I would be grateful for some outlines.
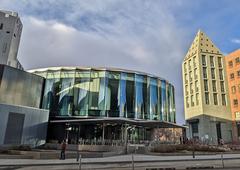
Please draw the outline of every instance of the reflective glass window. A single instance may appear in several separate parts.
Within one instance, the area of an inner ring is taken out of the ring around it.
[[[159,120],[163,120],[163,116],[162,103],[162,90],[161,86],[162,86],[161,80],[158,80],[158,108],[159,116]]]
[[[135,78],[135,84],[136,82],[135,87],[135,118],[142,119],[144,119],[145,107],[146,96],[144,96],[144,83],[146,87],[146,81],[142,75],[137,75],[136,73]]]
[[[169,98],[168,96],[169,100],[168,106],[169,108],[169,114],[168,121],[171,122],[175,122],[175,106],[174,91],[174,87],[170,84],[168,84],[168,94]]]
[[[165,80],[162,80],[161,83],[161,88],[162,94],[161,92],[162,96],[161,95],[162,99],[162,108],[163,120],[166,121],[167,119],[167,108],[166,93],[166,84]]]
[[[171,103],[170,108],[171,120],[169,121],[176,123],[176,116],[175,101],[175,93],[174,86],[171,85]]]
[[[88,115],[93,116],[105,116],[105,86],[106,82],[105,71],[96,71],[92,70],[91,73],[91,77],[89,87],[89,111]]]
[[[49,109],[52,116],[80,116],[113,117],[117,117],[132,118],[149,120],[160,120],[174,122],[176,121],[175,108],[174,87],[164,80],[137,74],[122,72],[93,70],[95,69],[87,70],[83,70],[78,69],[74,70],[48,71],[41,73],[46,76],[44,95],[42,103],[42,108]],[[41,74],[39,71],[37,74]]]
[[[119,117],[119,113],[120,97],[119,86],[120,74],[116,72],[108,72],[108,82],[107,86],[106,95],[107,100],[106,107],[107,116],[112,117]]]
[[[127,74],[126,87],[126,96],[127,112],[128,113],[127,116],[129,118],[134,118],[135,116],[134,101],[135,93],[134,78],[134,74]]]
[[[171,121],[171,86],[168,82],[166,88],[167,86],[167,121]]]
[[[118,90],[120,99],[119,101],[120,117],[127,117],[127,112],[126,97],[126,88],[127,74],[125,73],[121,73],[120,77],[119,88],[119,92]]]
[[[75,74],[74,92],[74,115],[77,116],[87,116],[88,114],[88,101],[89,93],[90,75],[90,71],[85,71],[77,70]]]
[[[47,74],[47,78],[45,83],[45,87],[43,99],[42,104],[42,108],[51,110],[50,111],[50,116],[58,115],[59,109],[58,107],[59,95],[56,95],[59,93],[60,89],[60,72],[58,71],[48,71]]]
[[[60,91],[57,94],[58,97],[59,95],[59,114],[62,116],[67,116],[72,115],[73,107],[73,94],[74,80],[75,72],[73,71],[64,71],[64,69],[61,73],[60,84],[60,88],[59,86]]]
[[[158,100],[158,89],[157,80],[153,78],[150,78],[150,119],[153,120],[159,120],[160,118],[160,114],[158,114],[158,108],[157,110]]]

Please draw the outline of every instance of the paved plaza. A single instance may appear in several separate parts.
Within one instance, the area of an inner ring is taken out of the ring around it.
[[[142,155],[138,154],[133,156],[134,160],[134,165],[135,169],[144,170],[147,168],[168,168],[185,169],[188,167],[208,167],[221,168],[223,165],[232,169],[240,169],[240,154],[223,154],[224,161],[222,162],[221,158],[221,154],[211,155],[198,155],[194,158],[191,156],[160,156]],[[21,159],[0,159],[0,169],[17,169],[24,170],[22,169],[30,170],[47,169],[52,170],[75,169],[79,169],[79,163],[74,159],[58,160],[54,159],[46,160]],[[122,156],[117,156],[101,158],[84,158],[80,161],[82,162],[81,169],[112,169],[116,170],[125,169],[132,169],[132,155],[120,155]]]

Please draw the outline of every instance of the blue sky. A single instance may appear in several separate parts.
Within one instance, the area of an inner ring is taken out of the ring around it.
[[[218,48],[225,54],[239,48],[240,44],[240,6],[238,0],[84,0],[32,0],[0,0],[0,9],[9,10],[13,10],[18,12],[24,25],[18,58],[26,69],[51,66],[74,66],[78,65],[83,66],[100,66],[117,67],[142,71],[154,74],[164,78],[174,84],[176,91],[177,117],[177,122],[182,124],[184,121],[183,98],[182,92],[181,67],[182,61],[198,29],[203,30],[213,41]]]

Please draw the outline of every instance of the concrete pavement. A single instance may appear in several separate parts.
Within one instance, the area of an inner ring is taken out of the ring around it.
[[[137,154],[135,155],[134,156],[134,162],[137,163],[141,164],[142,163],[146,164],[147,163],[151,164],[155,163],[159,163],[159,162],[171,164],[171,162],[188,162],[195,161],[199,162],[206,161],[212,161],[210,162],[216,161],[220,162],[221,158],[221,154],[211,155],[196,155],[195,159],[191,155],[185,156],[159,156],[145,155]],[[76,159],[57,160],[57,159],[40,160],[32,159],[0,159],[0,167],[9,166],[45,166],[72,165],[77,165]],[[84,158],[82,159],[82,163],[86,165],[98,165],[105,164],[103,165],[110,164],[108,165],[115,164],[131,164],[132,159],[132,155],[123,155],[119,156],[116,156],[100,158]],[[228,160],[239,160],[239,168],[240,166],[240,154],[223,154],[223,158],[225,161]]]
[[[135,163],[134,165],[134,169],[137,170],[146,170],[146,168],[175,168],[178,170],[186,170],[186,168],[191,167],[196,167],[194,168],[201,167],[214,167],[214,169],[222,169],[222,164],[220,160],[211,160],[209,161],[190,161],[186,162],[182,161],[174,162],[147,162]],[[43,170],[41,169],[48,170],[79,170],[79,168],[78,164],[72,164],[70,165],[54,165],[34,166],[10,166],[0,167],[0,169],[1,170],[1,168],[7,169],[11,169],[26,170]],[[118,163],[106,164],[100,163],[102,164],[83,164],[81,170],[128,170],[132,170],[132,164],[130,163]],[[225,166],[225,167],[228,167],[223,169],[234,170],[239,169],[240,169],[239,162],[240,161],[235,159],[233,160],[224,160]]]

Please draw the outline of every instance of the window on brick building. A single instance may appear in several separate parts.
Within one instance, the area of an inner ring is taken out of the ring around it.
[[[239,64],[240,62],[240,58],[238,56],[235,60],[236,64]]]
[[[234,106],[238,106],[238,101],[239,100],[235,99],[233,101]]]
[[[235,94],[236,92],[236,86],[232,86],[231,88],[232,94]]]

